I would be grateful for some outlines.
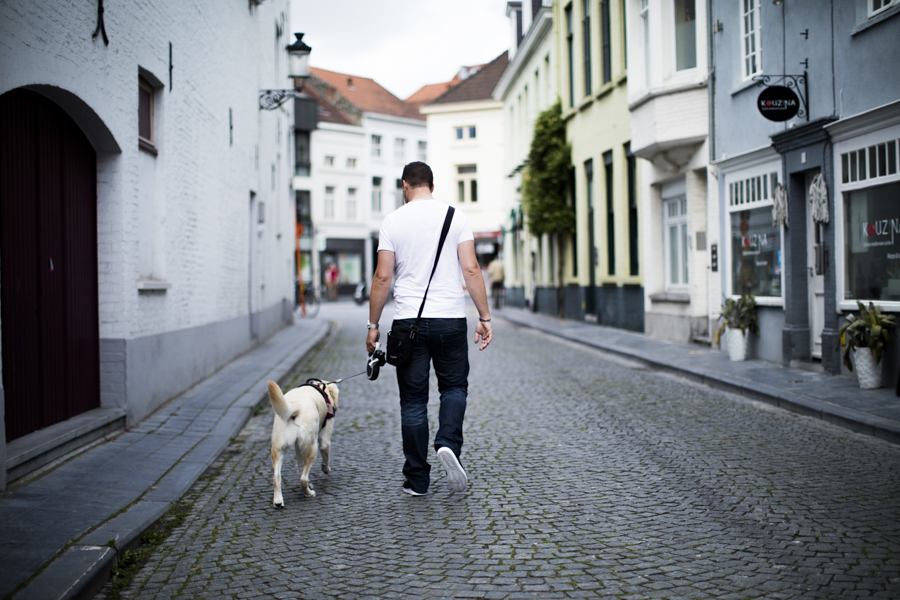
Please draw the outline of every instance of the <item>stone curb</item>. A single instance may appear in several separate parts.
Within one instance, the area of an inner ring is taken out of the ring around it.
[[[678,376],[712,388],[736,394],[806,416],[814,417],[838,426],[860,433],[872,436],[894,444],[900,444],[900,423],[803,394],[770,387],[765,384],[735,376],[731,374],[696,366],[681,365],[674,361],[668,362],[649,356],[640,350],[609,344],[593,339],[585,339],[576,335],[576,327],[564,328],[565,333],[561,333],[559,329],[517,318],[512,314],[497,311],[496,315],[516,325],[531,328],[553,336],[605,351],[633,360],[653,369]]]

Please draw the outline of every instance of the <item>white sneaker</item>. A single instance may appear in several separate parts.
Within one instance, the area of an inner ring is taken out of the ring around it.
[[[458,492],[465,491],[467,484],[467,475],[457,458],[451,449],[447,447],[442,447],[437,450],[437,455],[447,475],[448,485],[452,491]]]
[[[427,492],[418,492],[414,491],[408,481],[403,484],[402,490],[407,494],[413,496],[423,496],[427,494]]]

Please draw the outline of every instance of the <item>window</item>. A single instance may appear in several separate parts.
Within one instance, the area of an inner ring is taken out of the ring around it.
[[[356,168],[357,160],[356,158],[347,158],[346,165],[348,169],[354,169]]]
[[[900,4],[897,0],[868,0],[868,8],[869,18],[886,10],[892,6]]]
[[[688,275],[687,252],[688,250],[686,196],[680,196],[663,201],[664,256],[665,278],[665,284],[666,290],[684,290],[688,284]]]
[[[404,203],[403,190],[402,179],[396,179],[395,188],[395,207],[397,208],[402,207]]]
[[[726,185],[730,226],[729,255],[730,295],[747,294],[765,297],[782,297],[781,248],[782,243],[780,227],[773,225],[772,208],[774,194],[778,181],[778,172],[766,170],[741,176],[728,177]]]
[[[456,139],[461,140],[466,136],[470,139],[476,138],[476,126],[467,126],[465,127],[459,127],[455,128],[456,135]],[[424,142],[421,143],[424,144]]]
[[[897,174],[897,140],[890,140],[887,142],[873,145],[847,153],[841,153],[842,183],[854,183]]]
[[[418,160],[423,162],[427,162],[427,142],[423,141],[418,141]]]
[[[471,125],[468,129],[468,136],[471,140],[472,139],[476,137],[476,127]]]
[[[348,191],[346,207],[346,216],[347,220],[356,220],[356,208],[357,204],[356,197],[357,188],[348,188]]]
[[[607,216],[607,243],[608,275],[615,275],[615,219],[613,189],[613,159],[611,150],[603,154],[605,173],[605,184]]]
[[[609,0],[601,0],[600,6],[601,20],[601,46],[602,78],[603,83],[607,83],[611,81],[611,35],[610,12],[610,4]]]
[[[310,152],[310,132],[301,130],[294,130],[295,150],[295,167],[294,174],[298,176],[310,176],[311,171]]]
[[[568,74],[569,100],[569,106],[574,108],[574,41],[572,15],[572,6],[570,5],[565,8],[565,15],[567,36]]]
[[[372,145],[371,150],[373,157],[381,157],[381,135],[372,135],[371,138]]]
[[[590,26],[590,6],[591,0],[583,0],[583,13],[584,17],[582,22],[583,30],[584,62],[584,71],[585,95],[590,95],[592,91],[591,72],[591,49]]]
[[[325,156],[324,158],[324,162],[325,166],[333,166],[334,164],[334,156]]]
[[[697,64],[696,41],[696,25],[695,0],[674,0],[675,17],[674,21],[675,29],[675,52],[676,72],[695,68]]]
[[[401,164],[405,162],[405,140],[401,138],[396,138],[395,141],[394,158],[396,162]]]
[[[458,176],[457,179],[457,199],[459,203],[470,202],[477,202],[477,165],[461,165],[457,167]]]
[[[900,195],[900,182],[887,184],[844,193],[844,227],[845,258],[844,263],[844,300],[900,301],[900,245],[900,211],[897,206]]]
[[[324,209],[324,217],[327,219],[334,219],[334,186],[328,186],[325,188]]]
[[[380,213],[382,209],[382,177],[373,177],[372,182],[372,211],[375,213]]]
[[[742,58],[743,78],[748,79],[761,72],[761,59],[759,13],[759,0],[741,0],[742,48]]]
[[[636,158],[630,149],[630,143],[625,144],[625,151],[627,162],[627,189],[629,212],[629,253],[630,275],[635,276],[639,275],[639,253],[638,212],[636,194]]]
[[[463,139],[464,129],[465,128],[459,127],[457,128],[456,129],[456,139],[460,140]]]
[[[644,75],[644,83],[645,87],[650,87],[651,82],[650,37],[649,0],[640,0],[640,17],[641,39],[643,57]]]
[[[143,148],[154,152],[154,90],[151,84],[143,77],[139,76],[139,145]]]

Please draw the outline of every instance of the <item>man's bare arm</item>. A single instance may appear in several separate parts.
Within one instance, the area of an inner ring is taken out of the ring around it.
[[[474,241],[470,240],[458,244],[458,255],[465,283],[469,294],[475,304],[480,320],[476,326],[474,343],[480,343],[480,350],[485,349],[492,340],[492,323],[481,321],[481,319],[491,319],[490,311],[482,273],[476,257]]]
[[[395,253],[381,249],[378,253],[378,260],[376,270],[373,276],[369,305],[369,323],[378,323],[382,315],[383,309],[389,296],[395,262]],[[374,352],[375,343],[379,341],[380,334],[378,329],[370,329],[367,336],[366,345],[368,353]]]

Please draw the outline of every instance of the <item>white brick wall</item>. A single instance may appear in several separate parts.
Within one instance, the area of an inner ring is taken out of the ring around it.
[[[45,85],[63,89],[75,96],[63,108],[95,114],[93,121],[75,118],[92,139],[114,139],[98,152],[98,255],[101,337],[129,339],[236,318],[248,313],[249,195],[252,189],[267,207],[262,239],[265,259],[260,311],[292,296],[293,211],[290,191],[289,104],[277,112],[259,111],[257,98],[259,89],[289,87],[285,47],[293,39],[285,29],[280,39],[276,37],[276,24],[289,23],[289,0],[269,0],[250,11],[246,2],[150,0],[139,3],[105,3],[105,23],[110,45],[91,37],[97,21],[97,2],[13,2],[0,5],[0,93],[23,86]],[[155,94],[157,157],[137,149],[138,67],[148,71],[166,85]],[[166,292],[137,293],[138,280],[149,276],[172,284]],[[169,90],[169,42],[173,47],[173,89]],[[229,107],[233,114],[233,143],[229,145]],[[276,186],[272,187],[272,165],[276,170]],[[154,210],[147,211],[147,202],[154,202]]]

